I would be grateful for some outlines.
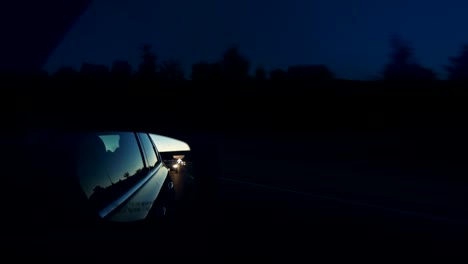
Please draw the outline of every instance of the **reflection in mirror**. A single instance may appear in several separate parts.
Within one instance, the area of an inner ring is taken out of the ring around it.
[[[158,159],[155,151],[155,147],[151,141],[150,136],[146,133],[138,133],[139,136],[142,149],[145,155],[145,160],[149,169],[154,169],[158,163]]]
[[[76,171],[81,186],[91,205],[101,217],[111,221],[126,222],[141,220],[155,216],[163,216],[170,212],[174,212],[175,205],[171,201],[180,201],[187,195],[183,194],[193,182],[193,176],[189,145],[182,141],[154,134],[127,132],[101,132],[83,133],[78,136]]]
[[[182,200],[183,198],[192,199],[188,197],[190,189],[188,188],[192,187],[194,179],[193,172],[193,166],[190,151],[190,146],[186,142],[169,137],[155,134],[150,134],[151,138],[156,145],[160,153],[165,165],[170,169],[170,176],[173,182],[176,194],[176,200]]]
[[[83,189],[90,200],[97,209],[101,209],[112,202],[117,199],[130,189],[137,182],[144,178],[148,170],[144,166],[137,140],[134,133],[128,132],[101,132],[99,133],[89,133],[83,134],[80,138],[80,144],[77,162],[77,172]]]
[[[186,151],[190,151],[190,147],[187,143],[180,140],[155,134],[150,134],[150,136],[160,152],[169,152]]]

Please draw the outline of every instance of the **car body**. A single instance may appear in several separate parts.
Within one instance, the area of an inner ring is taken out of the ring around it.
[[[173,183],[169,175],[169,170],[165,165],[157,148],[148,133],[100,131],[59,131],[49,130],[45,131],[35,130],[16,138],[19,143],[9,146],[20,156],[12,156],[11,160],[15,162],[12,166],[13,172],[19,163],[23,163],[23,169],[34,172],[21,177],[14,178],[14,187],[21,187],[24,192],[21,196],[25,203],[40,203],[42,212],[36,214],[23,210],[16,210],[15,218],[37,224],[41,222],[50,226],[54,223],[66,224],[73,223],[118,223],[139,222],[165,218],[173,215],[175,196]]]

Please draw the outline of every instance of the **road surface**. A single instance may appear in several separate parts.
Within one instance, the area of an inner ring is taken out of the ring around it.
[[[238,139],[224,138],[213,157],[218,158],[211,163],[217,166],[214,170],[213,197],[197,205],[194,217],[187,217],[196,224],[192,227],[197,230],[193,235],[195,241],[202,238],[210,242],[204,245],[194,242],[199,247],[227,253],[268,254],[287,252],[298,254],[309,252],[318,244],[320,249],[327,250],[351,248],[364,248],[369,251],[383,249],[405,248],[411,251],[415,247],[456,249],[467,245],[466,204],[466,184],[450,181],[454,178],[435,177],[430,167],[407,165],[392,147],[396,142],[383,138],[368,138],[339,140],[319,138],[305,142],[297,139],[251,137]]]

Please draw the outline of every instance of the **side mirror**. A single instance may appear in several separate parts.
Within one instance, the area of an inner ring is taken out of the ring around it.
[[[189,182],[193,179],[190,152],[190,146],[186,143],[176,139],[155,134],[145,133],[100,131],[80,134],[77,152],[76,169],[81,186],[88,199],[89,205],[103,219],[113,222],[131,222],[156,218],[163,218],[175,214],[175,204],[177,200],[181,200]],[[167,166],[170,161],[172,166]]]

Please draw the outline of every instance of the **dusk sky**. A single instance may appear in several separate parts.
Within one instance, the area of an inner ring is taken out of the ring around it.
[[[459,0],[432,1],[428,0],[308,0],[170,0],[95,0],[75,24],[49,59],[44,68],[51,72],[63,65],[73,66],[78,69],[83,62],[111,65],[114,60],[127,60],[136,68],[139,62],[139,47],[144,43],[150,43],[160,58],[178,58],[186,67],[201,60],[212,62],[220,58],[223,51],[233,44],[239,44],[241,53],[250,59],[253,67],[264,65],[266,69],[283,68],[296,64],[325,64],[341,78],[368,79],[381,72],[389,57],[390,50],[389,41],[392,34],[397,34],[411,43],[415,50],[416,59],[425,66],[432,68],[444,79],[446,74],[442,66],[448,63],[448,58],[457,54],[463,44],[468,43],[468,14],[468,2]]]

